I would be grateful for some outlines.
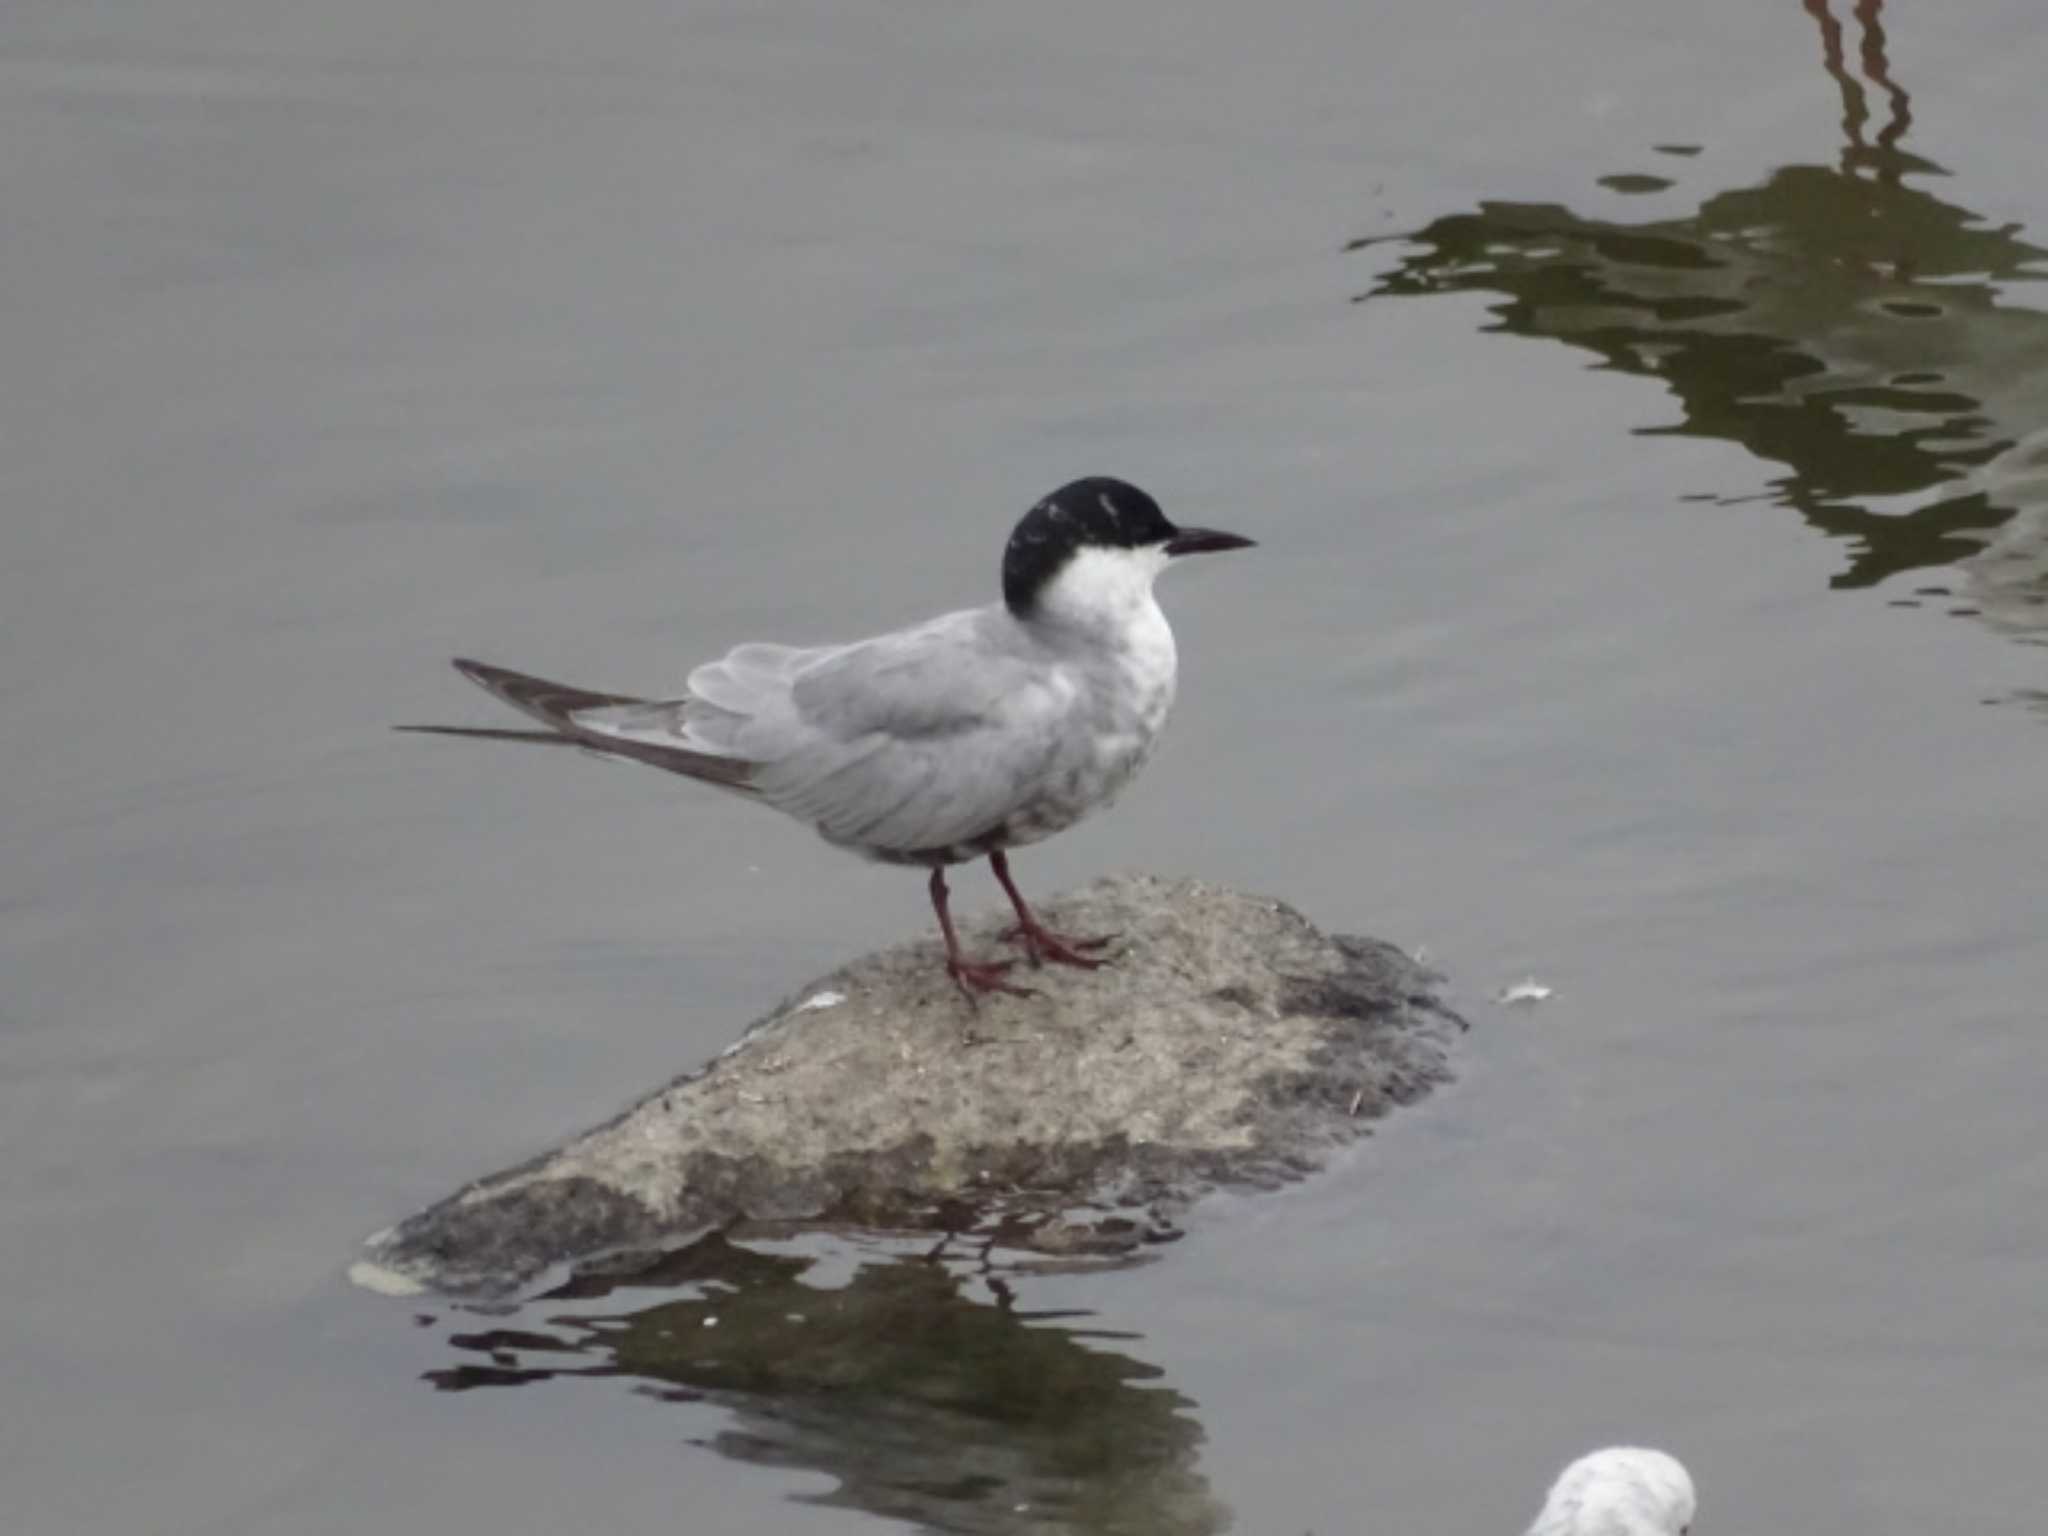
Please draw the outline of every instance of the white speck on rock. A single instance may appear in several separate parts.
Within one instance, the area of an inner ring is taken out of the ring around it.
[[[349,1280],[358,1287],[386,1296],[401,1297],[421,1294],[426,1288],[420,1281],[391,1267],[364,1260],[352,1264],[347,1272]]]

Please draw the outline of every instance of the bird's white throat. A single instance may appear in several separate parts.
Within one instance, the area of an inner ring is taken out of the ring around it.
[[[1117,643],[1134,634],[1165,626],[1153,592],[1154,581],[1171,559],[1162,545],[1136,549],[1090,545],[1077,550],[1038,594],[1032,617],[1052,627]]]
[[[1032,628],[1064,653],[1097,696],[1095,766],[1118,784],[1141,766],[1172,707],[1177,681],[1177,649],[1172,630],[1153,593],[1153,581],[1171,559],[1162,546],[1141,549],[1089,546],[1076,551],[1043,590],[1031,616]]]

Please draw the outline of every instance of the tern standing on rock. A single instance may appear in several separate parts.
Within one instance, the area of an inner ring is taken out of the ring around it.
[[[929,867],[929,891],[946,947],[946,970],[972,1003],[978,992],[1029,993],[1005,978],[1014,961],[972,961],[962,954],[949,912],[945,867],[986,856],[1016,912],[1016,937],[1030,959],[1093,968],[1103,961],[1086,953],[1108,941],[1054,934],[1039,922],[1010,877],[1005,850],[1047,838],[1110,803],[1145,763],[1171,708],[1177,671],[1174,637],[1153,593],[1154,579],[1178,556],[1250,547],[1254,541],[1231,533],[1175,527],[1149,495],[1124,481],[1098,476],[1069,483],[1036,505],[1016,525],[1002,557],[1003,601],[849,644],[804,648],[749,642],[690,673],[683,698],[659,701],[596,693],[462,659],[454,664],[465,676],[547,727],[542,731],[405,726],[445,734],[566,744],[647,763],[744,795],[811,824],[828,841],[874,860]]]

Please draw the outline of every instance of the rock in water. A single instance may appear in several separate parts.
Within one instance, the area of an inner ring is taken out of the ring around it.
[[[1218,1185],[1273,1185],[1312,1171],[1394,1105],[1411,1102],[1448,1077],[1446,1044],[1462,1023],[1436,999],[1438,978],[1388,943],[1322,933],[1287,905],[1192,880],[1114,876],[1043,904],[1039,915],[1057,932],[1116,935],[1103,969],[1013,972],[1043,996],[988,998],[973,1012],[942,970],[935,941],[904,944],[855,961],[806,987],[714,1060],[556,1151],[482,1180],[373,1237],[353,1277],[378,1289],[502,1296],[562,1262],[622,1262],[740,1222],[993,1231],[1008,1243],[1059,1252],[1117,1250],[1161,1234],[1195,1196]],[[1004,949],[993,915],[966,930],[971,953]]]

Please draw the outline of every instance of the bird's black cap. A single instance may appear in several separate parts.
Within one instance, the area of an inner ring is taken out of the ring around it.
[[[1003,589],[1006,605],[1021,618],[1030,613],[1043,589],[1077,550],[1084,547],[1139,548],[1167,543],[1179,533],[1151,496],[1132,484],[1110,477],[1088,477],[1069,483],[1044,498],[1019,521],[1008,542],[1003,559]]]

